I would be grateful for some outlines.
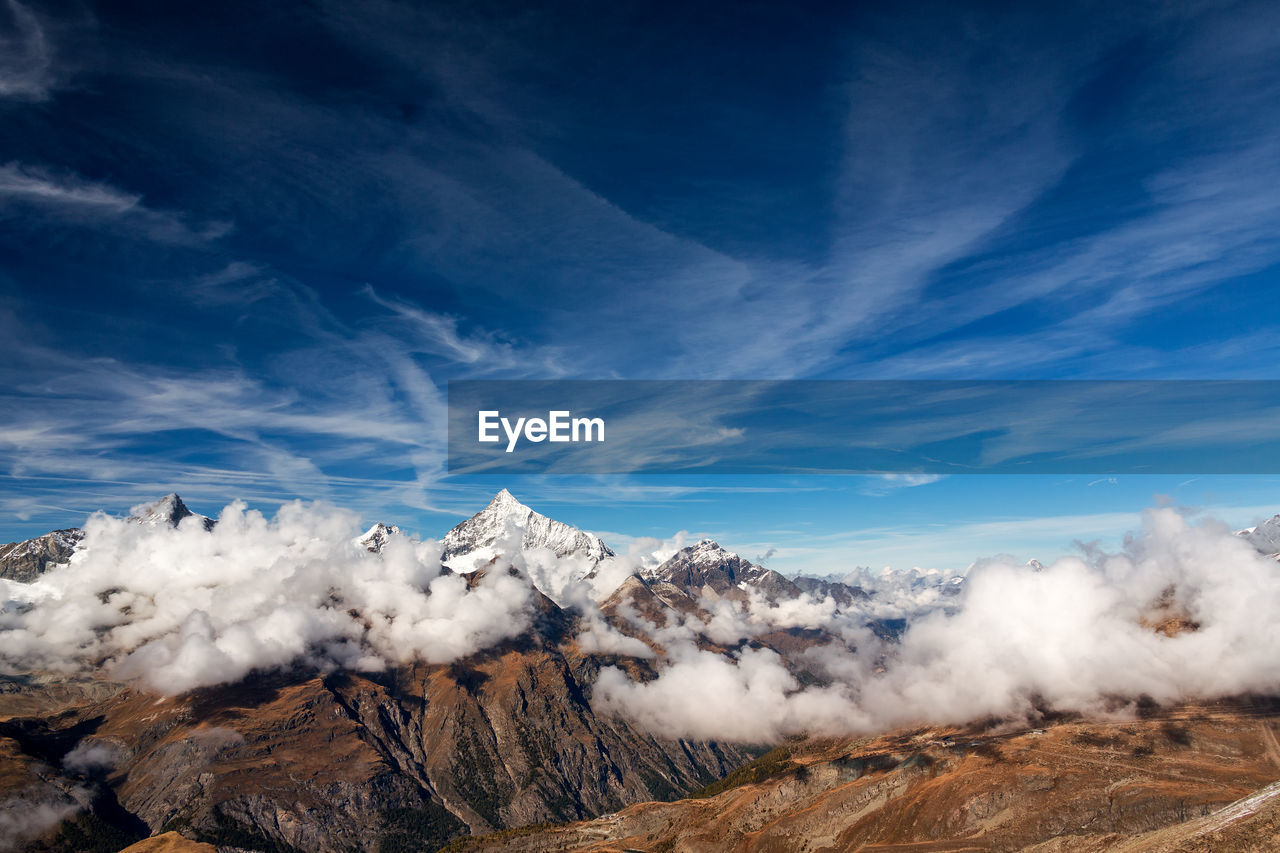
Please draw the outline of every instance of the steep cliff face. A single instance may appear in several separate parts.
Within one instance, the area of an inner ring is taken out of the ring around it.
[[[397,698],[368,680],[345,678],[335,690],[389,762],[430,791],[473,832],[575,819],[616,809],[637,799],[670,798],[721,775],[748,757],[741,748],[659,739],[618,720],[597,717],[588,703],[585,685],[567,658],[556,651],[509,648],[469,662],[410,673]]]

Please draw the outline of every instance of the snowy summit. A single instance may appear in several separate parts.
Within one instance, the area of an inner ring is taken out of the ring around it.
[[[485,509],[453,528],[443,539],[443,558],[447,561],[492,551],[495,544],[512,532],[519,531],[521,549],[526,551],[541,548],[548,549],[561,557],[573,554],[583,555],[595,563],[616,554],[598,537],[540,514],[520,502],[505,487],[496,495]]]

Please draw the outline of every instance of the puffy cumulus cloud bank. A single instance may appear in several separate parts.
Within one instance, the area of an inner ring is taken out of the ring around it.
[[[728,656],[704,649],[673,635],[656,680],[635,683],[616,667],[603,670],[594,690],[597,705],[672,735],[768,741],[788,733],[866,733],[908,723],[960,723],[988,716],[1034,715],[1037,706],[1104,714],[1145,693],[1160,702],[1280,690],[1280,567],[1214,521],[1194,525],[1171,508],[1147,511],[1142,534],[1131,537],[1122,553],[1065,557],[1042,569],[993,560],[972,569],[958,596],[912,622],[899,642],[887,642],[847,622],[847,614],[825,621],[849,642],[812,647],[801,654],[805,665],[826,675],[825,685],[802,687],[778,654],[761,648]],[[811,628],[823,626],[820,608],[813,607]],[[1158,631],[1161,622],[1195,630]]]
[[[354,542],[359,533],[356,515],[318,504],[287,503],[271,520],[237,502],[226,508],[210,532],[193,516],[175,528],[95,515],[85,524],[85,539],[67,566],[52,570],[31,585],[7,584],[9,601],[0,612],[0,661],[7,669],[67,671],[95,666],[116,677],[141,679],[148,687],[171,695],[201,686],[238,680],[256,668],[280,667],[302,659],[319,666],[374,670],[412,658],[448,663],[522,631],[529,625],[533,591],[525,580],[499,572],[489,573],[470,588],[465,577],[441,572],[440,543],[394,536],[380,554],[372,554]]]

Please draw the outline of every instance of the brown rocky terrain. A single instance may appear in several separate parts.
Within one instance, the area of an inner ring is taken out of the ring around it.
[[[263,676],[232,686],[163,699],[121,686],[106,699],[61,706],[49,715],[9,717],[0,724],[0,798],[13,805],[16,797],[85,807],[71,824],[31,849],[81,850],[86,836],[106,841],[176,829],[192,839],[257,850],[432,850],[453,835],[596,815],[634,801],[675,796],[715,779],[750,756],[739,747],[658,739],[623,722],[593,715],[575,670],[591,664],[585,657],[574,662],[554,649],[511,647],[457,665],[412,668],[377,679],[346,674]],[[93,744],[107,756],[102,769],[68,770],[68,755]],[[29,711],[29,691],[18,710]]]
[[[615,718],[597,717],[590,708],[590,685],[601,664],[635,667],[641,662],[582,654],[570,639],[572,616],[542,597],[538,623],[526,634],[452,665],[414,665],[377,675],[296,671],[257,675],[235,685],[210,687],[167,699],[120,684],[87,678],[25,677],[10,680],[0,692],[0,800],[13,807],[26,800],[74,812],[71,820],[29,845],[32,850],[114,850],[145,835],[176,829],[189,839],[250,850],[430,850],[457,834],[592,817],[637,801],[676,797],[720,777],[753,755],[740,746],[662,739]],[[77,767],[73,755],[94,749],[102,766]]]
[[[1162,709],[1142,704],[1130,717],[1103,722],[1063,718],[1038,729],[998,725],[916,730],[860,740],[808,739],[787,743],[691,798],[669,803],[641,803],[597,819],[539,831],[459,842],[454,849],[482,851],[794,851],[1040,851],[1273,850],[1280,834],[1280,787],[1266,787],[1280,777],[1280,702],[1255,699]]]
[[[68,528],[50,532],[34,539],[0,545],[0,578],[25,583],[33,581],[52,566],[67,562],[83,537],[83,532],[77,528]]]
[[[178,833],[172,831],[137,842],[120,853],[215,853],[219,849],[213,845],[190,841]]]

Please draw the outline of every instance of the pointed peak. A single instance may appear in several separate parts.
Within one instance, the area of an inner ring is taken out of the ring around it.
[[[133,507],[130,512],[129,519],[139,523],[154,525],[166,524],[175,528],[185,518],[198,515],[188,508],[176,492],[171,492],[158,500]],[[212,528],[214,521],[204,516],[196,516],[202,519],[202,523],[207,530]]]
[[[371,552],[380,553],[383,548],[392,536],[398,535],[402,532],[398,526],[385,524],[381,522],[377,522],[364,534],[356,539],[356,544],[364,547]]]
[[[717,542],[709,538],[705,538],[692,545],[688,546],[681,550],[685,553],[696,556],[713,557],[737,557],[738,555],[727,550]]]
[[[154,506],[161,507],[171,507],[177,511],[189,511],[179,495],[175,492],[170,492],[155,502]]]
[[[488,506],[491,508],[501,508],[505,507],[518,508],[527,508],[507,489],[503,487],[494,497],[490,502]]]
[[[504,487],[494,497],[485,509],[451,529],[443,539],[445,560],[493,547],[516,531],[520,536],[520,546],[525,549],[546,547],[562,557],[571,553],[582,553],[596,562],[615,555],[598,537],[540,514],[521,502]]]
[[[682,548],[670,557],[664,564],[690,564],[703,565],[740,564],[747,566],[754,565],[737,554],[726,549],[717,542],[711,539],[704,538],[693,544]]]

